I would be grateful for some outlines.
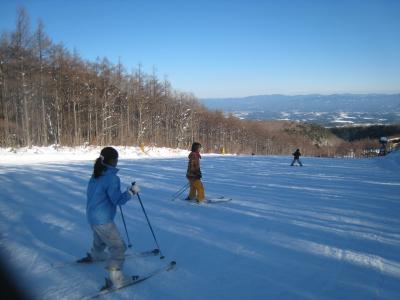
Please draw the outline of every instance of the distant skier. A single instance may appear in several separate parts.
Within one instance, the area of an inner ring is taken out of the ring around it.
[[[99,261],[108,259],[106,268],[108,272],[109,277],[106,281],[106,287],[113,286],[120,286],[127,282],[132,281],[131,277],[125,276],[122,271],[123,265],[125,258],[126,245],[117,228],[114,222],[117,206],[124,204],[132,198],[132,196],[140,191],[137,184],[128,186],[126,192],[121,192],[120,185],[120,179],[117,175],[118,151],[111,147],[104,147],[101,152],[100,157],[96,159],[92,176],[88,184],[87,191],[87,199],[86,216],[93,232],[93,244],[90,253],[85,257],[79,260],[80,263],[89,263],[95,261]],[[110,256],[104,251],[107,246]]]
[[[294,166],[294,163],[297,161],[300,166],[302,166],[302,164],[300,160],[300,158],[301,154],[299,149],[295,149],[297,150],[292,154],[294,158],[291,164],[291,166]]]
[[[195,141],[192,145],[191,152],[188,157],[189,159],[187,172],[186,176],[189,181],[190,186],[190,190],[189,195],[185,200],[195,200],[199,203],[203,202],[205,198],[205,194],[203,185],[201,181],[202,175],[200,168],[200,162],[201,156],[200,154],[201,144]]]

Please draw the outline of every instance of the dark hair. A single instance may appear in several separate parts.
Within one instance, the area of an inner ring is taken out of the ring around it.
[[[193,152],[197,152],[201,146],[201,144],[197,142],[195,142],[192,144],[191,151]]]
[[[102,175],[104,171],[107,167],[106,165],[110,163],[111,160],[116,159],[118,158],[118,154],[117,150],[112,147],[106,147],[101,150],[100,157],[96,159],[94,166],[93,175],[94,178],[97,178]]]

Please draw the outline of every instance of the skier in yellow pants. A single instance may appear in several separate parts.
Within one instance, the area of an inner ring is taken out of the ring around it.
[[[191,152],[189,155],[189,159],[187,172],[186,176],[189,181],[190,189],[189,196],[185,199],[190,200],[195,200],[200,203],[204,201],[205,197],[204,187],[201,181],[202,176],[200,168],[200,161],[201,157],[200,153],[201,144],[197,142],[193,142]]]

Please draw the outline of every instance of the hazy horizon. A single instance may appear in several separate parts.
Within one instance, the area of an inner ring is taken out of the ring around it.
[[[327,94],[319,93],[315,93],[293,94],[284,94],[280,93],[264,94],[257,94],[238,97],[231,96],[223,97],[207,97],[199,98],[200,100],[207,99],[240,99],[253,97],[272,96],[283,96],[294,97],[299,96],[297,97],[306,96],[323,96],[344,95],[387,95],[385,96],[392,95],[400,95],[400,90],[399,92],[387,93],[355,93],[347,92],[339,93],[341,92],[335,93],[325,93]]]

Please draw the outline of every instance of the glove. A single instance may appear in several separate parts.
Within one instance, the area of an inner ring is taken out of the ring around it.
[[[140,192],[140,189],[137,183],[136,185],[136,182],[133,182],[132,185],[127,187],[128,192],[132,195],[134,195]]]

